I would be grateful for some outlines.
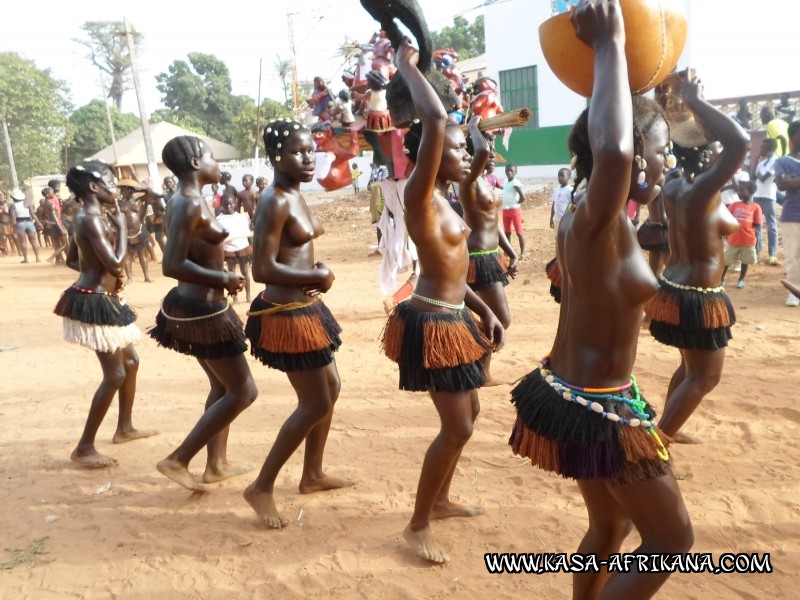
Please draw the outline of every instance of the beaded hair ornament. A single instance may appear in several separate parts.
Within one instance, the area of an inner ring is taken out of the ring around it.
[[[289,119],[279,119],[266,126],[263,137],[267,153],[278,163],[281,159],[280,153],[286,138],[294,131],[310,131],[305,125],[295,120]]]

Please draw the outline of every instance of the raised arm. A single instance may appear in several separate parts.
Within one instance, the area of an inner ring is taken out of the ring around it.
[[[594,80],[591,104],[588,117],[588,130],[593,159],[593,168],[586,195],[583,223],[588,229],[589,235],[593,237],[616,221],[628,198],[633,160],[633,125],[632,106],[625,52],[625,33],[619,0],[583,1],[571,11],[571,21],[578,38],[594,49]],[[577,215],[572,227],[579,224]]]
[[[470,172],[463,185],[468,186],[473,184],[478,178],[482,177],[490,156],[490,148],[486,139],[479,129],[479,125],[481,117],[476,115],[471,118],[468,124],[468,134],[472,142],[474,152],[471,163]]]
[[[419,53],[406,38],[398,49],[397,58],[398,70],[406,82],[422,127],[421,139],[414,170],[405,187],[405,202],[406,210],[412,212],[416,209],[429,203],[433,195],[444,144],[447,115],[445,110],[434,90],[418,68]]]
[[[313,287],[325,293],[331,287],[334,279],[333,273],[326,267],[298,268],[292,265],[283,263],[278,260],[283,232],[290,215],[290,204],[287,199],[270,195],[261,198],[256,209],[254,227],[254,250],[253,279],[260,283],[302,288]]]
[[[710,202],[716,199],[718,193],[741,167],[746,156],[749,144],[749,136],[735,121],[708,103],[703,97],[701,80],[694,75],[684,86],[684,101],[693,113],[696,120],[710,138],[719,141],[723,148],[716,160],[708,169],[696,177],[692,193],[693,199],[699,202]]]

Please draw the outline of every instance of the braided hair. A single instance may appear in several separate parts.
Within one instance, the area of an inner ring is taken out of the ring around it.
[[[712,153],[711,144],[692,147],[685,147],[673,142],[673,152],[677,160],[678,166],[687,180],[691,182],[707,167],[708,159],[708,155]]]
[[[99,160],[89,160],[78,164],[69,169],[66,178],[66,184],[69,189],[76,197],[80,197],[91,182],[102,182],[103,173],[108,170],[113,172],[111,165]]]
[[[422,131],[422,125],[419,120],[415,120],[409,128],[404,137],[403,146],[403,152],[408,156],[410,161],[416,164],[419,149],[421,141]],[[446,126],[449,127],[458,127],[460,126],[452,121],[448,120]],[[467,142],[469,145],[469,140],[467,137]]]
[[[310,132],[307,126],[295,120],[281,118],[268,123],[265,127],[263,133],[263,139],[266,152],[272,162],[276,161],[282,151],[283,145],[288,137],[294,132]]]
[[[179,136],[167,142],[162,151],[162,160],[167,168],[180,178],[192,170],[193,168],[191,163],[192,159],[200,158],[206,149],[210,149],[201,139],[195,136]]]
[[[579,116],[574,125],[568,140],[568,147],[574,158],[575,182],[573,189],[573,202],[575,192],[583,181],[590,179],[593,168],[593,159],[589,137],[589,108],[586,108]],[[633,123],[633,137],[634,155],[642,156],[644,152],[644,142],[647,135],[656,123],[662,121],[668,124],[665,113],[659,104],[652,99],[637,95],[632,97]]]

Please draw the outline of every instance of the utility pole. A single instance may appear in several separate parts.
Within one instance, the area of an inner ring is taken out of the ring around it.
[[[13,187],[19,187],[19,183],[16,171],[10,139],[6,117],[3,115],[3,129],[8,160],[12,181]]]
[[[259,174],[258,172],[259,168],[259,147],[261,142],[260,139],[260,120],[261,98],[261,88],[262,72],[263,56],[259,61],[259,69],[258,92],[257,109],[256,132],[256,139],[254,155],[254,176],[257,178]]]
[[[146,155],[148,163],[148,172],[151,182],[151,187],[157,191],[160,191],[160,178],[153,148],[149,124],[148,117],[144,104],[144,100],[141,91],[138,69],[136,63],[136,54],[133,37],[127,17],[124,17],[125,34],[129,51],[129,55],[134,86],[137,98],[145,146]]]
[[[101,87],[103,94],[103,101],[106,111],[114,158],[114,164],[118,163],[118,158],[115,134],[113,124],[110,108],[107,101],[107,94],[104,83],[102,69],[99,69]]]
[[[296,51],[294,39],[292,16],[298,13],[287,13],[288,27],[288,36],[291,54],[292,54],[292,88],[294,108],[294,114],[298,116],[300,110],[299,88],[298,83],[296,63]]]

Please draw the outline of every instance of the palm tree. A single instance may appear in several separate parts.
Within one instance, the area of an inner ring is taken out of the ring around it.
[[[281,80],[284,93],[286,107],[289,106],[289,87],[290,83],[289,80],[292,70],[292,65],[291,60],[282,58],[278,55],[276,55],[276,59],[274,65],[275,72]]]

